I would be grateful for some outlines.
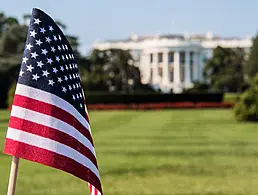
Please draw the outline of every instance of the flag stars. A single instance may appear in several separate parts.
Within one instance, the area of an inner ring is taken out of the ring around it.
[[[52,40],[48,37],[46,37],[46,42],[50,43]]]
[[[46,70],[44,71],[43,69],[43,73],[42,76],[48,77],[48,76],[50,73]]]
[[[24,71],[20,70],[19,76],[21,76],[22,77],[24,73]]]
[[[61,77],[58,77],[58,82],[61,83],[63,81]]]
[[[61,41],[62,39],[60,35],[58,35],[59,40]]]
[[[71,85],[68,85],[69,90],[71,91],[72,89]]]
[[[53,62],[54,61],[50,58],[47,58],[47,62],[48,64],[52,64]]]
[[[40,46],[43,42],[42,43],[40,39],[38,40],[36,40],[36,45]]]
[[[60,70],[63,71],[64,71],[64,70],[63,66],[60,66]]]
[[[75,95],[72,95],[73,100],[77,100],[76,99]]]
[[[58,72],[57,68],[54,67],[53,70],[54,73],[57,73]]]
[[[32,46],[33,47],[30,43],[26,45],[26,49],[29,50],[31,50]]]
[[[31,75],[33,76],[32,80],[36,80],[36,81],[40,78],[36,73],[35,75],[33,74]]]
[[[62,92],[66,93],[67,91],[68,90],[64,87],[62,87]]]
[[[62,56],[62,60],[65,60],[65,58],[63,54]]]
[[[54,41],[57,41],[59,39],[54,35],[53,37]]]
[[[30,37],[34,37],[35,39],[35,35],[37,34],[35,31],[35,30],[31,31],[30,32]]]
[[[56,61],[59,62],[60,60],[59,56],[56,56]]]
[[[65,64],[66,70],[69,70],[69,67],[66,65]]]
[[[34,53],[31,53],[31,58],[32,58],[36,59],[38,55],[36,52],[32,52]]]
[[[67,55],[66,56],[67,61],[69,59]]]
[[[55,46],[51,47],[51,50],[54,54],[56,50],[56,49],[53,47]]]
[[[27,71],[32,72],[32,70],[35,68],[31,66],[33,65],[27,65],[26,68],[27,66]]]
[[[68,46],[66,44],[65,46],[66,50],[68,50]]]
[[[45,49],[41,49],[42,53],[43,54],[45,55],[49,52]]]
[[[49,31],[52,31],[50,32],[54,31],[53,27],[51,26],[49,26]]]
[[[80,104],[80,107],[83,108],[82,104]]]
[[[35,19],[34,17],[34,24],[38,24],[42,21],[38,20],[40,19],[38,18]]]
[[[61,51],[61,48],[58,44],[58,50]]]
[[[23,57],[23,59],[22,63],[26,63],[28,59],[27,57]]]
[[[44,28],[40,28],[40,32],[43,34],[45,34],[46,30]]]
[[[64,78],[66,82],[68,79],[68,78],[65,74]]]
[[[41,68],[43,67],[41,66],[45,65],[41,62],[43,61],[39,61],[38,63],[37,61],[37,66]]]
[[[55,82],[52,80],[47,80],[50,82],[47,84],[53,86]]]

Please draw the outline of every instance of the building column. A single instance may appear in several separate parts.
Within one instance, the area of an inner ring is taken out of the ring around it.
[[[156,52],[154,53],[153,54],[153,61],[152,65],[153,69],[153,81],[151,81],[155,84],[159,83],[158,82],[158,53]]]
[[[184,75],[185,79],[184,77],[184,82],[187,88],[189,86],[191,82],[191,78],[190,65],[190,53],[191,52],[187,51],[185,53],[185,62],[184,71]]]
[[[165,85],[169,83],[170,78],[168,66],[169,62],[168,51],[164,51],[166,52],[163,52],[163,66],[162,70],[163,72],[162,77],[163,75],[162,81],[164,85],[165,83]]]
[[[180,79],[180,55],[178,51],[175,51],[174,54],[174,74],[173,72],[174,76],[174,82],[175,84],[179,84],[181,82]]]
[[[204,69],[204,61],[201,51],[199,54],[198,60],[199,59],[198,74],[198,80],[203,82],[204,81],[204,77],[203,73]]]
[[[197,52],[196,51],[193,55],[193,81],[197,81],[199,80],[199,76],[198,71],[199,73],[199,66],[200,68],[199,63],[199,53]]]

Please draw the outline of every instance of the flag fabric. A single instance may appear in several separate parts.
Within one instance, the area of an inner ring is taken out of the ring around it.
[[[96,157],[84,95],[74,53],[68,41],[60,29],[50,17],[42,11],[38,9],[33,9],[29,27],[28,34],[23,56],[13,103],[11,113],[5,144],[4,153],[39,163],[65,171],[87,181],[92,195],[98,195],[102,194],[102,190]]]

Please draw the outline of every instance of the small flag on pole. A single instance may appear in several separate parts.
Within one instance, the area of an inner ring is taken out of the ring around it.
[[[90,190],[92,195],[98,195],[102,194],[102,190],[92,136],[85,102],[84,93],[82,88],[78,69],[73,51],[66,38],[62,32],[52,19],[42,11],[38,9],[33,9],[26,43],[14,99],[8,128],[5,146],[4,153],[20,158],[22,158],[62,170],[72,174],[88,182]]]

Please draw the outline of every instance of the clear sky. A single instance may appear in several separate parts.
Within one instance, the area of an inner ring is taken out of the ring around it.
[[[0,6],[0,10],[9,16],[17,16],[22,22],[22,16],[27,13],[31,13],[33,7],[39,8],[46,12],[53,18],[62,21],[68,28],[67,33],[78,36],[81,46],[81,51],[84,52],[89,49],[92,43],[97,40],[101,40],[127,38],[133,33],[140,35],[150,35],[168,33],[182,33],[186,32],[204,34],[209,31],[213,31],[216,34],[222,36],[252,36],[256,34],[258,27],[258,0],[126,0],[33,0],[1,0]]]

